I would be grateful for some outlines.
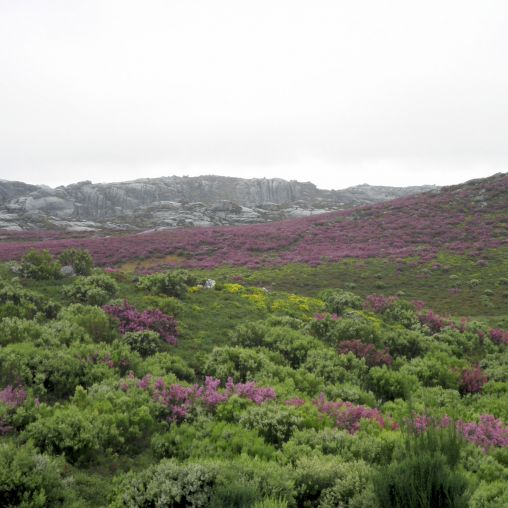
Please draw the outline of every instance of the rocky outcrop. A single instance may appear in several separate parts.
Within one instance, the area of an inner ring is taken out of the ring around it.
[[[0,180],[0,229],[28,230],[42,228],[52,228],[78,231],[111,230],[134,230],[196,226],[257,223],[315,214],[372,203],[434,189],[434,186],[399,188],[362,185],[342,190],[321,190],[309,182],[288,181],[280,179],[245,179],[210,175],[198,177],[180,177],[174,176],[105,184],[95,184],[85,181],[57,188]]]

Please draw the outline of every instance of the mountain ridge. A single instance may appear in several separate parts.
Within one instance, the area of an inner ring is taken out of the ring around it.
[[[371,204],[409,195],[437,189],[433,186],[394,187],[363,184],[339,190],[319,189],[314,183],[276,178],[262,178],[248,179],[210,175],[203,175],[198,177],[174,176],[155,178],[142,178],[130,181],[111,183],[93,183],[88,180],[54,188],[14,181],[0,180],[0,229],[15,230],[53,229],[76,231],[140,230],[172,228],[186,226],[234,225],[269,222]]]

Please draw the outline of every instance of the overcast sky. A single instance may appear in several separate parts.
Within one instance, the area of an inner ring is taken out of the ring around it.
[[[431,183],[449,184],[508,170],[508,2],[504,0],[287,0],[0,0],[0,178],[55,185],[87,179],[98,182],[124,180],[148,176],[216,174],[246,177],[279,177],[313,182],[324,188],[338,188],[360,183],[403,185]]]

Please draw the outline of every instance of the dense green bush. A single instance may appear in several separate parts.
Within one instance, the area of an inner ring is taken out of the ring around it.
[[[255,430],[248,430],[238,425],[225,422],[214,422],[206,420],[202,422],[184,423],[178,426],[174,425],[165,433],[155,435],[152,439],[152,449],[156,458],[176,458],[183,460],[190,458],[204,458],[212,456],[228,459],[242,454],[267,460],[272,459],[275,454],[275,448],[264,441]]]
[[[459,468],[461,441],[454,428],[450,428],[441,430],[431,428],[422,433],[409,433],[406,438],[405,445],[400,451],[400,455],[387,467],[382,469],[374,478],[375,490],[382,507],[407,508],[426,508],[436,506],[447,508],[467,508],[468,488],[468,481]]]
[[[23,257],[21,261],[21,274],[23,277],[37,280],[48,280],[60,278],[60,272],[61,266],[59,262],[54,260],[52,255],[46,250],[38,250],[30,249]]]
[[[63,474],[63,461],[38,452],[29,444],[17,447],[13,442],[0,442],[0,504],[5,508],[21,506],[19,507],[41,508],[63,506],[67,506],[68,495]]]
[[[395,371],[383,366],[370,369],[369,374],[369,386],[376,396],[383,400],[393,400],[397,398],[407,398],[410,393],[418,387],[418,381],[417,377],[411,374],[400,371]]]
[[[115,280],[110,276],[102,274],[88,276],[78,276],[70,285],[63,288],[63,295],[71,301],[77,303],[81,303],[91,305],[103,305],[115,295],[118,290],[118,286]]]
[[[18,317],[28,319],[35,319],[40,320],[48,318],[54,318],[58,313],[60,306],[52,300],[47,298],[36,292],[21,287],[15,283],[6,283],[0,279],[0,318],[7,317]]]
[[[179,464],[175,461],[165,459],[158,464],[150,467],[138,473],[131,472],[119,477],[112,495],[110,508],[122,508],[155,507],[178,508],[186,506],[197,508],[204,508],[209,506],[211,495],[217,481],[218,468],[211,465],[191,464]]]
[[[122,335],[118,340],[123,343],[127,344],[132,350],[140,354],[144,358],[152,355],[160,351],[162,344],[160,336],[157,332],[148,330],[136,332],[128,332]]]
[[[61,252],[59,256],[59,260],[61,265],[68,266],[72,266],[76,274],[85,276],[91,274],[93,267],[93,259],[89,252],[85,250],[72,248],[68,248]]]
[[[161,352],[153,355],[153,356],[146,358],[142,365],[140,366],[143,374],[150,374],[161,377],[163,376],[174,375],[180,380],[191,382],[195,381],[196,376],[194,370],[180,357],[168,352]]]
[[[339,315],[343,313],[347,309],[361,309],[363,304],[362,298],[349,291],[328,289],[319,293],[319,298],[324,301],[328,312],[335,313]]]
[[[196,277],[186,270],[174,270],[172,271],[157,273],[141,277],[137,285],[139,288],[158,294],[162,294],[173,297],[181,298],[186,295],[188,287],[195,285],[197,281]]]
[[[340,465],[334,484],[323,492],[321,498],[320,508],[334,508],[343,506],[353,508],[383,508],[384,505],[379,505],[374,489],[372,480],[373,470],[369,465],[362,461],[355,462],[347,462]]]
[[[33,422],[29,424],[24,433],[25,438],[32,440],[39,449],[56,455],[64,454],[67,460],[74,463],[87,463],[105,454],[134,451],[144,446],[154,426],[154,406],[147,393],[139,391],[125,393],[103,386],[87,393],[79,386],[71,403],[65,406],[48,408]]]
[[[58,315],[59,319],[76,324],[85,330],[95,342],[110,342],[116,335],[116,330],[117,326],[112,323],[110,317],[101,309],[95,306],[80,304],[70,304],[61,310]]]
[[[249,407],[242,415],[239,420],[240,425],[248,429],[255,430],[269,443],[279,447],[290,438],[293,432],[304,427],[304,418],[292,408],[288,407],[281,407],[271,404],[263,404],[265,405]]]

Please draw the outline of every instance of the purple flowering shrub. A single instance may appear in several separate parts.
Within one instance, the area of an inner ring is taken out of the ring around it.
[[[226,403],[233,396],[244,398],[258,405],[276,399],[276,394],[273,388],[258,387],[255,382],[235,383],[229,377],[223,389],[221,389],[221,380],[207,376],[203,385],[196,384],[189,386],[174,384],[168,385],[163,378],[154,379],[151,375],[147,374],[137,382],[137,388],[151,392],[152,399],[168,409],[168,420],[178,422],[182,421],[199,408],[208,412],[214,412],[218,405]],[[130,386],[128,380],[121,383],[121,389],[128,390]]]
[[[356,357],[365,359],[367,365],[370,367],[385,365],[389,366],[393,363],[393,359],[389,352],[385,349],[381,351],[377,350],[373,344],[368,344],[364,343],[360,340],[346,340],[339,343],[338,352],[341,354],[345,354],[352,352]]]
[[[368,420],[374,422],[384,429],[388,424],[379,410],[377,409],[342,401],[334,402],[327,401],[323,393],[313,403],[321,413],[330,417],[334,423],[334,427],[345,430],[352,434],[360,431],[360,424],[362,420]],[[392,428],[397,428],[392,424]]]
[[[459,390],[461,394],[473,394],[478,393],[482,391],[483,387],[488,381],[487,377],[479,366],[477,366],[472,368],[464,370],[461,375]]]
[[[27,391],[22,387],[14,387],[11,385],[7,385],[4,389],[0,390],[0,435],[9,433],[12,429],[10,422],[10,415],[19,407],[24,403],[27,397]]]
[[[105,312],[119,320],[119,330],[121,334],[125,334],[129,332],[137,332],[152,331],[157,332],[164,341],[172,345],[176,345],[178,333],[177,326],[177,322],[173,317],[168,315],[157,309],[153,310],[149,310],[139,311],[125,300],[122,305],[106,305],[102,308]]]
[[[414,415],[409,423],[411,427],[418,433],[426,432],[430,427],[445,428],[455,424],[457,430],[463,437],[467,441],[479,447],[486,453],[492,448],[504,448],[508,447],[508,426],[501,420],[490,414],[484,414],[479,417],[479,422],[465,422],[462,420],[453,421],[447,414],[440,419],[433,418],[427,415]]]

